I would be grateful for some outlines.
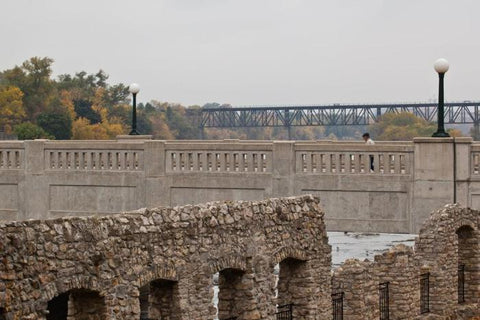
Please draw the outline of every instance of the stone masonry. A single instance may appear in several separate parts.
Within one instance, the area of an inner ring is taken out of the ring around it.
[[[169,208],[146,209],[112,216],[71,217],[52,220],[35,220],[0,224],[0,319],[83,320],[118,319],[197,320],[235,317],[239,320],[275,319],[276,305],[293,304],[293,319],[332,319],[332,294],[343,293],[343,320],[399,319],[474,319],[479,316],[480,282],[479,211],[454,205],[448,205],[434,212],[424,224],[413,248],[398,245],[369,261],[348,260],[336,270],[331,271],[331,254],[318,197],[302,196],[251,202],[228,202]],[[218,273],[218,309],[213,304],[214,276]],[[388,283],[388,299],[385,305],[385,290],[380,293],[380,284]],[[279,265],[278,277],[273,271]]]
[[[240,320],[255,319],[275,319],[276,302],[294,303],[294,315],[296,319],[331,319],[330,287],[331,249],[327,242],[323,213],[319,206],[319,199],[309,196],[252,202],[228,202],[169,208],[150,209],[104,217],[73,217],[50,220],[33,220],[0,224],[0,310],[6,319],[66,319],[70,320],[135,319],[145,318],[178,320],[215,319],[217,310],[213,305],[213,275],[219,272],[219,319],[235,317]],[[280,277],[277,287],[274,267],[280,263]],[[149,296],[140,298],[140,292]]]
[[[389,320],[410,319],[472,319],[480,314],[480,309],[478,305],[480,292],[480,275],[479,224],[480,212],[467,208],[462,208],[457,205],[447,205],[442,209],[434,212],[424,224],[415,243],[415,248],[398,245],[380,255],[375,256],[374,262],[350,259],[334,271],[332,279],[332,292],[344,292],[344,319],[359,320],[381,319],[379,308],[379,284],[388,282]],[[421,297],[421,278],[427,274],[429,279],[428,296]],[[460,286],[460,265],[464,266],[464,283]],[[421,304],[422,297],[425,302],[422,309]]]

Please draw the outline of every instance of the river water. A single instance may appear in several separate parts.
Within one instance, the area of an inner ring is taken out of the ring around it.
[[[400,243],[413,247],[415,239],[417,235],[413,234],[398,234],[376,233],[360,233],[328,232],[329,243],[332,247],[332,264],[334,268],[338,266],[347,259],[352,258],[357,258],[361,260],[365,259],[373,260],[374,256],[383,252],[393,246]]]

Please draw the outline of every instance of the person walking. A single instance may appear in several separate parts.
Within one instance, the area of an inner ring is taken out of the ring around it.
[[[366,145],[375,145],[375,142],[370,138],[370,134],[367,132],[363,134],[362,137],[364,140]],[[373,155],[369,155],[370,163],[370,172],[373,172],[374,170],[374,157]]]

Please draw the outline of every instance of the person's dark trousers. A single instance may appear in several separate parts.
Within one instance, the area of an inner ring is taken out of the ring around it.
[[[374,157],[373,155],[369,155],[370,161],[370,168],[373,172],[374,168]]]

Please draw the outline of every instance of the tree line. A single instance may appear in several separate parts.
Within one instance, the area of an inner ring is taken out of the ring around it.
[[[46,57],[33,57],[19,65],[0,72],[0,132],[9,135],[15,135],[21,140],[41,138],[64,140],[114,139],[117,135],[129,133],[132,110],[128,86],[122,83],[114,84],[108,83],[108,76],[102,69],[92,75],[82,70],[73,75],[65,74],[52,78],[53,59]],[[288,133],[285,128],[267,128],[201,129],[199,123],[202,106],[196,105],[186,107],[180,104],[153,100],[147,103],[140,103],[137,107],[137,132],[151,135],[156,139],[251,139],[255,140],[288,139]],[[351,127],[343,126],[321,127],[296,127],[291,129],[292,137],[297,140],[333,139],[359,139],[363,131],[369,130],[377,140],[409,140],[415,136],[428,136],[435,131],[435,126],[411,114],[388,114],[381,117],[381,121],[368,127]],[[209,103],[202,107],[232,107],[227,104]]]

